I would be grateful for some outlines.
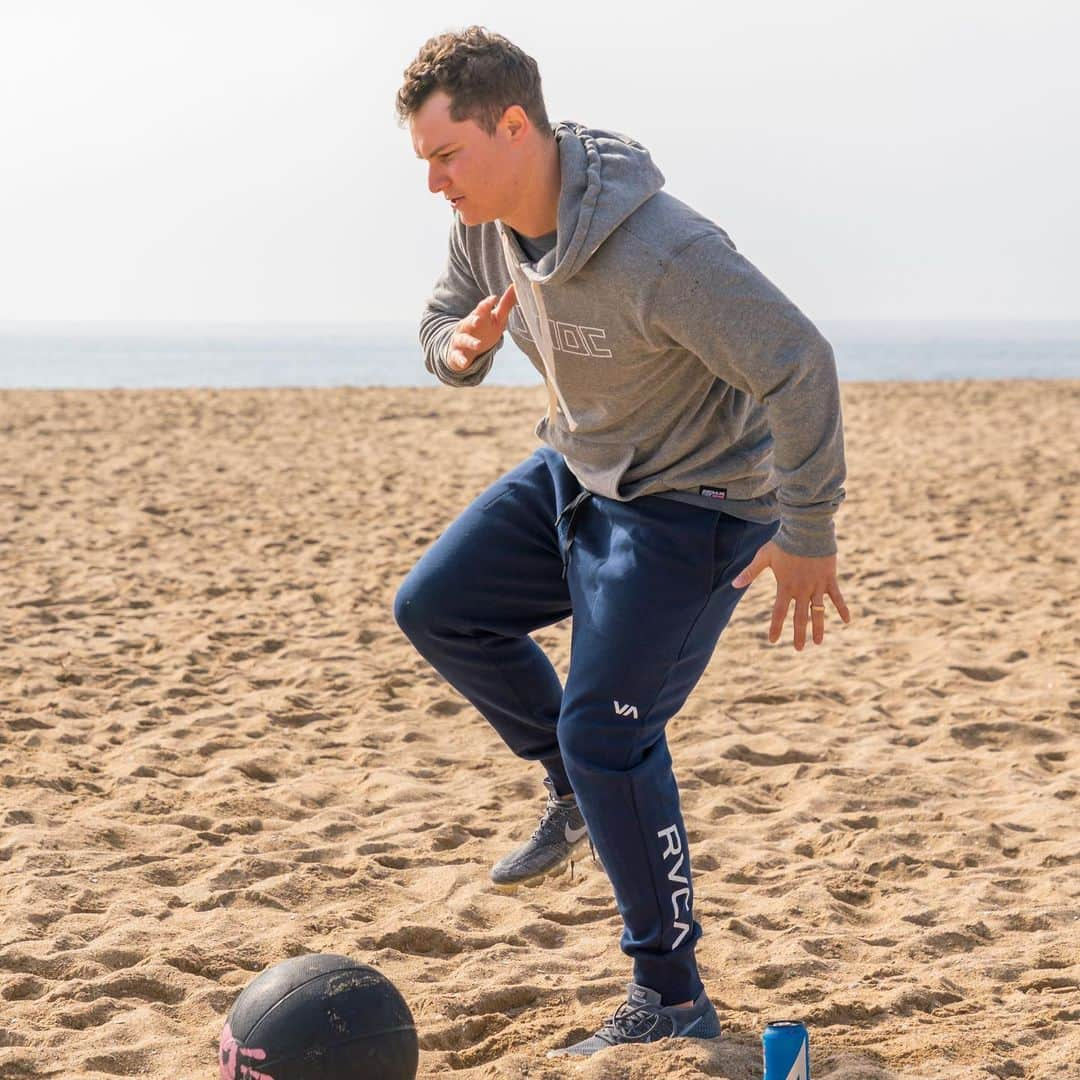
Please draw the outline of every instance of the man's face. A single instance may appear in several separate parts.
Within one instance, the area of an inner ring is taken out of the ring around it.
[[[514,166],[518,157],[514,150],[520,143],[514,124],[506,119],[515,110],[508,110],[493,136],[489,136],[474,120],[454,121],[450,115],[450,98],[444,91],[435,91],[411,118],[410,127],[414,149],[418,157],[428,162],[428,186],[430,191],[447,199],[462,217],[464,224],[471,226],[507,217],[514,205],[516,188]]]

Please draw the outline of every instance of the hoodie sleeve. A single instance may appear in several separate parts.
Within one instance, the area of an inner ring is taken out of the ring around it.
[[[651,333],[693,352],[716,376],[763,404],[774,441],[773,455],[782,525],[773,540],[788,553],[803,556],[825,556],[837,552],[833,516],[846,495],[842,486],[846,476],[839,384],[832,348],[808,318],[735,248],[720,230],[685,245],[669,262],[658,285],[650,318]]]
[[[458,322],[473,311],[486,296],[472,273],[464,243],[464,226],[456,213],[450,235],[447,266],[435,284],[420,321],[419,338],[424,354],[426,368],[441,381],[455,387],[474,386],[482,382],[490,370],[494,356],[503,343],[502,338],[488,351],[479,355],[465,372],[455,372],[445,364],[449,341]]]

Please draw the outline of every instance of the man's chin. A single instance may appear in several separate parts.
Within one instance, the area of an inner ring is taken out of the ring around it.
[[[455,208],[455,212],[460,218],[463,224],[467,226],[475,226],[491,222],[496,220],[494,215],[478,212],[472,207]]]

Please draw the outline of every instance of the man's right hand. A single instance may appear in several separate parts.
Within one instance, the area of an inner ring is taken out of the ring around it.
[[[484,299],[471,314],[459,322],[449,342],[446,363],[451,370],[458,373],[466,371],[478,357],[493,347],[505,331],[510,311],[516,302],[515,288],[512,283],[500,297],[490,296]]]

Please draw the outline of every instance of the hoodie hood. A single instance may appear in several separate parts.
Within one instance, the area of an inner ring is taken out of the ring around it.
[[[521,313],[542,356],[549,402],[548,420],[554,424],[556,409],[561,410],[571,431],[579,426],[557,383],[553,345],[542,289],[564,284],[577,273],[618,226],[661,189],[665,179],[645,148],[627,136],[562,121],[553,127],[560,155],[561,183],[557,220],[557,240],[552,267],[550,253],[534,268],[525,258],[510,229],[500,221],[496,222],[508,271],[515,284]]]
[[[627,136],[564,120],[553,127],[560,154],[561,187],[557,219],[558,236],[554,268],[543,274],[535,273],[527,275],[541,284],[562,284],[573,276],[617,227],[664,186],[664,177],[645,148]],[[507,236],[509,231],[499,222],[500,232]],[[512,251],[518,248],[512,241]]]

